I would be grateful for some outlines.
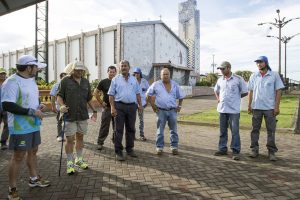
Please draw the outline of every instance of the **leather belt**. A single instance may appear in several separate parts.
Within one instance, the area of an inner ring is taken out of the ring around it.
[[[158,107],[159,110],[168,111],[175,110],[177,108],[162,108]]]

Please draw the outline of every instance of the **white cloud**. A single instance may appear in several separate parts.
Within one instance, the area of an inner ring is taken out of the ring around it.
[[[212,54],[215,54],[215,63],[220,64],[223,60],[227,60],[231,62],[233,67],[233,71],[238,70],[248,70],[255,71],[256,67],[253,61],[257,56],[262,55],[268,56],[273,70],[278,71],[278,40],[274,38],[266,38],[267,34],[278,36],[278,29],[274,28],[270,31],[268,26],[257,27],[258,22],[272,20],[276,15],[274,8],[271,13],[269,8],[266,8],[255,13],[249,14],[247,18],[236,18],[223,20],[213,24],[206,23],[201,28],[201,73],[206,72],[211,72]],[[287,75],[294,79],[300,80],[299,65],[300,61],[299,57],[300,47],[300,36],[297,38],[293,38],[287,48],[287,55],[288,59],[287,70]],[[283,34],[290,35],[300,32],[300,21],[290,22],[287,26],[282,29]],[[284,7],[281,10],[286,12],[281,15],[288,16],[289,19],[297,16],[300,9],[300,4],[296,5]],[[284,45],[282,45],[282,64],[281,70],[284,74]]]
[[[238,3],[230,4],[230,2],[220,4],[220,1],[214,0],[209,1],[198,1],[198,5],[203,5],[200,9],[201,33],[201,61],[201,73],[211,71],[212,55],[215,54],[215,63],[220,64],[224,59],[232,62],[233,68],[241,70],[256,70],[253,61],[258,55],[267,55],[274,70],[278,70],[278,41],[274,38],[265,38],[267,34],[278,36],[278,29],[274,27],[270,31],[268,26],[257,26],[258,23],[270,21],[274,22],[274,18],[277,17],[275,10],[280,7],[282,16],[289,18],[299,17],[300,3],[296,0],[271,1],[274,3],[263,0],[252,0],[247,3]],[[78,34],[82,31],[88,31],[96,29],[99,26],[104,27],[116,24],[122,19],[122,22],[153,20],[158,20],[160,15],[162,15],[162,19],[176,34],[178,27],[178,3],[185,0],[100,0],[51,0],[49,3],[49,33],[50,41],[54,39],[59,39],[71,35]],[[1,29],[0,38],[0,51],[4,52],[34,45],[35,29],[34,31],[35,8],[32,6],[22,10],[0,17],[0,25]],[[292,39],[288,45],[287,51],[288,59],[288,76],[300,80],[299,64],[300,40],[299,36]],[[296,20],[286,25],[282,31],[283,35],[290,36],[296,33],[300,32],[300,20]],[[284,48],[282,48],[282,73],[284,68]],[[212,21],[217,14],[221,20],[216,21]],[[211,10],[201,10],[202,7]],[[249,9],[244,8],[249,5]]]

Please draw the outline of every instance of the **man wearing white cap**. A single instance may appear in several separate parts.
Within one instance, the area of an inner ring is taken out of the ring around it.
[[[85,66],[80,62],[75,62],[71,64],[71,70],[68,76],[62,79],[59,88],[57,95],[57,101],[60,106],[60,112],[65,115],[65,132],[67,143],[66,141],[65,149],[67,156],[67,174],[71,174],[75,173],[74,164],[82,169],[87,169],[88,165],[83,159],[83,137],[87,132],[87,128],[88,124],[87,119],[89,119],[87,104],[89,105],[93,112],[92,118],[97,119],[97,112],[91,103],[92,97],[91,89],[89,81],[85,78],[83,76],[86,70]],[[73,156],[74,143],[75,143],[76,154],[75,163]]]
[[[16,187],[17,175],[20,169],[23,159],[27,153],[27,165],[29,170],[30,178],[28,183],[30,187],[46,187],[50,185],[50,182],[41,178],[38,174],[37,169],[37,157],[38,145],[41,144],[40,130],[40,126],[43,115],[42,111],[46,108],[45,105],[39,104],[39,93],[35,78],[37,72],[47,66],[44,64],[39,62],[35,57],[28,55],[23,55],[18,60],[17,65],[16,63],[17,72],[6,79],[2,86],[1,99],[3,110],[8,111],[8,125],[10,137],[9,142],[9,149],[13,151],[12,157],[9,164],[9,192],[8,199],[21,199],[18,195]]]

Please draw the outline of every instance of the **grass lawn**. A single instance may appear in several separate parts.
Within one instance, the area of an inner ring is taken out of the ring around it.
[[[280,107],[280,113],[277,117],[278,122],[277,123],[277,128],[292,128],[294,120],[294,115],[298,105],[298,97],[296,96],[282,96]],[[197,113],[190,115],[181,116],[180,115],[179,120],[196,122],[209,123],[219,124],[219,113],[215,110],[217,109],[212,109],[203,112]],[[240,126],[246,126],[250,127],[251,125],[251,115],[249,115],[246,111],[242,111],[241,113],[240,122]],[[263,127],[265,127],[264,122],[263,123]]]

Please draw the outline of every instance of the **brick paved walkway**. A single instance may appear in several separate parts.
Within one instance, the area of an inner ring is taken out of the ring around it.
[[[139,158],[129,158],[124,162],[119,162],[115,160],[112,142],[108,138],[102,151],[96,150],[96,139],[99,128],[99,123],[90,123],[88,135],[85,139],[85,147],[84,156],[88,163],[90,168],[75,175],[69,176],[65,174],[65,154],[63,158],[63,175],[58,178],[58,172],[60,149],[60,144],[55,139],[56,126],[54,117],[48,117],[43,121],[42,132],[42,144],[40,148],[38,161],[41,175],[53,182],[49,188],[29,188],[27,184],[28,173],[25,163],[18,182],[18,188],[24,199],[138,199],[230,199],[234,200],[243,199],[268,199],[273,200],[300,199],[300,135],[277,133],[277,141],[279,150],[277,162],[271,162],[267,160],[267,152],[265,147],[266,139],[266,133],[262,133],[260,142],[261,148],[261,154],[259,158],[254,160],[248,157],[249,143],[249,131],[241,131],[242,149],[240,161],[233,161],[230,155],[223,157],[212,156],[216,149],[218,138],[218,129],[210,127],[179,125],[180,143],[180,155],[176,156],[171,155],[168,147],[161,157],[155,155],[155,116],[148,107],[145,114],[146,125],[145,134],[148,139],[146,142],[136,141],[135,148]],[[181,113],[184,114],[215,107],[215,100],[209,97],[196,99],[189,99],[184,102],[184,108]],[[7,164],[11,153],[7,151],[0,151],[0,199],[5,199],[7,194]],[[165,139],[167,148],[169,145],[168,132]]]

